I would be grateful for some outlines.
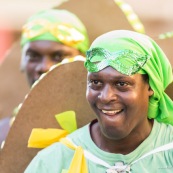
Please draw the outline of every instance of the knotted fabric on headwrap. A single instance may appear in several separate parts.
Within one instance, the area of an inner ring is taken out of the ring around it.
[[[88,48],[89,44],[89,41],[86,29],[82,22],[79,19],[76,15],[66,10],[48,9],[50,10],[45,10],[37,13],[28,19],[28,22],[23,26],[21,43],[22,47],[27,43],[30,42],[40,40],[47,40],[52,41],[59,42],[63,44],[77,49],[83,53],[85,53]]]
[[[148,118],[152,118],[156,119],[160,122],[168,123],[173,125],[173,102],[165,92],[166,87],[173,81],[172,69],[171,65],[163,51],[161,49],[152,39],[145,35],[131,31],[121,30],[116,31],[112,31],[102,35],[95,40],[92,44],[90,48],[87,52],[87,60],[86,58],[85,66],[89,72],[98,72],[106,67],[110,66],[122,73],[127,75],[131,75],[137,73],[144,74],[148,74],[149,78],[149,82],[150,86],[155,93],[150,97],[149,104]]]

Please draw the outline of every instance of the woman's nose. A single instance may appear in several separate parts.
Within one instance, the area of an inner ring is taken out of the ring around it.
[[[37,66],[36,69],[38,73],[43,74],[41,73],[46,73],[50,68],[52,66],[55,64],[49,57],[46,57],[42,58],[42,62],[41,60],[40,62]]]
[[[104,103],[106,103],[114,101],[117,99],[117,93],[115,88],[111,86],[108,85],[103,88],[98,96],[98,97],[100,100],[101,101]]]

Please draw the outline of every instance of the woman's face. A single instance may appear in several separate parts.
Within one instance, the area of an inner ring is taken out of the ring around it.
[[[37,80],[38,80],[41,75],[49,70],[51,66],[61,62],[64,58],[71,58],[77,55],[81,54],[77,49],[67,46],[57,42],[50,41],[46,41],[40,40],[42,41],[36,41],[28,43],[27,43],[23,49],[23,59],[22,61],[23,67],[22,67],[25,72],[27,78],[30,85],[31,86]]]
[[[137,74],[130,76],[124,75],[120,73],[111,67],[108,67],[96,73],[88,73],[87,82],[88,80],[87,87],[86,97],[90,105],[96,114],[100,127],[102,133],[105,137],[110,139],[119,140],[128,137],[132,133],[136,131],[141,131],[145,129],[146,123],[148,121],[147,117],[148,109],[149,98],[153,93],[149,86],[148,82],[144,80],[141,74]]]

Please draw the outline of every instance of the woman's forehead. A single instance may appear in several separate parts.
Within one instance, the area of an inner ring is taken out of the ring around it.
[[[119,72],[115,69],[111,67],[107,67],[97,72],[88,72],[88,76],[98,77],[107,76],[110,78],[111,77],[113,77],[121,79],[131,79],[140,78],[142,75],[138,73],[131,75],[121,74],[123,73]]]

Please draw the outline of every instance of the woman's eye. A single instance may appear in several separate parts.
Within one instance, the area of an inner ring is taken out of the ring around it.
[[[118,82],[116,85],[121,87],[128,86],[128,83],[126,82]]]
[[[27,54],[26,55],[27,59],[30,61],[38,61],[40,58],[41,57],[37,54],[33,53],[29,53]]]
[[[102,86],[102,83],[100,81],[96,80],[90,80],[89,83],[89,87],[93,88],[94,89],[98,88]]]
[[[53,56],[53,60],[57,62],[61,62],[63,59],[67,58],[72,57],[72,56],[65,54],[58,54]]]
[[[102,84],[97,80],[92,80],[91,83],[95,85],[97,85]]]
[[[59,55],[54,55],[53,58],[54,61],[57,62],[61,62],[63,59],[63,55],[61,55],[57,54]]]

